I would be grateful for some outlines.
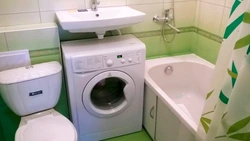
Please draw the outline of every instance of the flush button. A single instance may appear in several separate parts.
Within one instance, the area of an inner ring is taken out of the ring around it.
[[[131,63],[133,61],[132,58],[129,58],[128,61],[129,62]]]

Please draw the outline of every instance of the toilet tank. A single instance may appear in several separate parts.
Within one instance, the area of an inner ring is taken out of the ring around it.
[[[60,94],[62,79],[62,69],[61,65],[57,62],[48,62],[46,63],[38,64],[31,66],[18,68],[4,71],[0,72],[0,93],[3,99],[10,109],[15,113],[20,116],[28,115],[34,113],[48,109],[53,108],[57,104]]]

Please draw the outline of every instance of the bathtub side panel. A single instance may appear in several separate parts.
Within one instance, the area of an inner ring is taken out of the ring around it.
[[[159,99],[157,105],[157,112],[156,129],[156,141],[175,141],[177,140],[178,132],[180,125],[180,123],[176,116],[173,114],[172,113],[164,103]]]
[[[187,129],[185,125],[181,123],[179,129],[178,137],[176,141],[195,141],[195,136],[191,133],[189,129]]]
[[[194,141],[194,137],[193,135],[185,126],[171,111],[160,99],[158,99],[157,110],[156,130],[156,141]]]
[[[157,106],[156,108],[157,97],[151,90],[147,85],[145,85],[144,90],[144,100],[143,117],[143,124],[148,133],[151,137],[153,140],[155,136],[155,130],[156,114],[156,110]]]

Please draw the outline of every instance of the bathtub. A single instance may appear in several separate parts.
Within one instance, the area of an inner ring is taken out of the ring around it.
[[[193,54],[185,55],[170,57],[148,60],[146,62],[145,77],[146,89],[150,89],[157,97],[167,108],[165,111],[169,111],[167,118],[177,118],[182,126],[187,128],[191,134],[195,135],[199,122],[200,117],[205,103],[206,95],[209,90],[210,81],[214,69],[214,65],[203,59]],[[168,116],[172,114],[174,116]],[[178,140],[184,140],[183,138]]]

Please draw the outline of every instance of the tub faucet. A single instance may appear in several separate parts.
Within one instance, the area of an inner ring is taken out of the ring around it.
[[[100,1],[96,0],[92,0],[91,10],[93,11],[97,11],[98,9],[97,10],[97,5],[101,4],[100,3]]]
[[[175,17],[171,16],[170,11],[170,9],[166,9],[165,11],[164,9],[164,17],[160,17],[157,15],[156,14],[153,18],[153,20],[156,24],[158,22],[162,22],[167,25],[173,30],[178,33],[180,33],[180,30],[173,25],[170,24],[171,21],[175,19],[173,18]]]

